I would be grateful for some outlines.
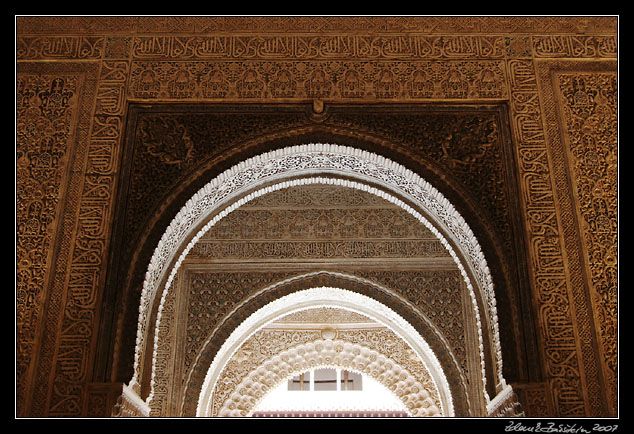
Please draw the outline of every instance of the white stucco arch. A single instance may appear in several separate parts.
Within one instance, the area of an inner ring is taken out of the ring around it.
[[[492,280],[486,261],[478,242],[468,225],[448,200],[428,182],[404,167],[386,158],[354,148],[328,144],[306,144],[280,149],[248,159],[216,177],[194,195],[172,221],[158,244],[147,270],[140,303],[133,377],[129,384],[134,389],[140,381],[141,358],[153,356],[144,353],[149,329],[160,323],[163,300],[182,261],[201,236],[211,227],[231,212],[256,197],[291,186],[315,183],[339,185],[363,190],[381,197],[399,206],[411,214],[434,233],[448,250],[462,274],[470,294],[478,329],[484,396],[490,402],[486,389],[486,375],[483,339],[483,327],[487,328],[492,341],[495,381],[499,389],[507,388],[503,377],[495,298]],[[160,301],[155,325],[149,323],[151,308]],[[486,312],[478,310],[478,297],[482,300]]]
[[[411,325],[388,307],[369,297],[344,289],[328,287],[316,287],[296,292],[280,298],[266,305],[251,315],[235,329],[219,350],[208,370],[198,401],[197,416],[205,417],[210,415],[210,404],[215,386],[221,375],[224,367],[231,357],[246,340],[264,326],[288,314],[317,307],[330,307],[352,311],[368,317],[377,322],[386,326],[407,343],[424,365],[434,384],[433,390],[428,391],[439,398],[441,407],[438,411],[442,416],[454,416],[453,402],[449,384],[438,359],[427,343]],[[412,410],[412,414],[418,416],[424,413],[425,409],[416,405]],[[250,378],[244,380],[254,384]],[[343,368],[350,368],[346,365],[339,365]],[[435,411],[432,415],[438,415]]]

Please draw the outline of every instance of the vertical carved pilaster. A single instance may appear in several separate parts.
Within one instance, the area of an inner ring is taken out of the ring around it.
[[[553,161],[553,180],[558,201],[570,293],[570,309],[578,336],[577,343],[581,364],[581,383],[586,391],[589,414],[599,416],[616,415],[616,321],[617,281],[616,277],[617,237],[617,146],[616,67],[613,62],[583,62],[550,61],[539,63],[538,72],[544,96],[544,114],[548,125],[549,152]]]
[[[553,164],[550,159],[544,127],[545,118],[542,112],[536,73],[532,60],[512,60],[508,62],[511,93],[511,114],[518,156],[520,184],[526,216],[533,281],[535,302],[537,307],[544,347],[543,354],[547,376],[550,380],[550,390],[556,413],[560,416],[586,416],[587,412],[580,378],[582,374],[579,364],[579,354],[576,343],[579,338],[575,329],[573,316],[569,308],[570,303],[562,240],[562,232],[557,211],[557,200],[555,195],[551,169]]]
[[[53,254],[57,241],[56,226],[61,227],[60,221],[64,206],[62,199],[69,158],[73,145],[73,121],[76,115],[80,78],[73,74],[49,74],[41,75],[31,72],[29,68],[18,68],[17,86],[16,167],[16,334],[17,341],[16,356],[16,405],[18,414],[44,414],[45,394],[38,394],[36,402],[31,402],[29,395],[34,387],[38,363],[51,364],[50,353],[43,354],[39,359],[33,357],[44,349],[51,351],[55,344],[56,333],[42,334],[43,321],[49,318],[57,322],[60,294],[56,294],[52,300],[49,294],[52,276],[50,271],[55,265]],[[39,391],[44,392],[46,385],[39,383]]]
[[[559,91],[564,100],[560,102],[563,115],[562,120],[569,150],[570,166],[582,241],[581,253],[588,269],[591,302],[587,304],[590,320],[594,319],[599,338],[608,397],[611,414],[617,414],[617,367],[618,351],[617,344],[618,330],[617,317],[618,283],[617,279],[618,237],[618,173],[617,77],[614,71],[559,74]]]

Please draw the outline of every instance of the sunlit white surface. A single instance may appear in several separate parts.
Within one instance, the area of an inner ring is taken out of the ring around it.
[[[286,381],[274,389],[254,408],[254,412],[305,411],[366,411],[371,410],[394,411],[407,411],[405,405],[387,388],[368,376],[363,376],[363,391],[288,391]]]
[[[242,416],[241,409],[221,407],[217,414],[212,414],[213,407],[212,402],[214,396],[213,392],[222,372],[222,367],[226,365],[231,356],[249,336],[260,328],[281,317],[290,313],[317,307],[334,307],[360,313],[388,327],[396,334],[407,342],[424,365],[434,383],[434,391],[439,390],[441,407],[433,409],[444,416],[453,416],[453,404],[448,382],[440,364],[434,353],[419,333],[406,321],[391,309],[379,302],[362,294],[338,288],[326,287],[317,287],[295,292],[275,300],[256,311],[235,329],[219,350],[206,375],[199,399],[197,410],[197,416],[204,417],[220,416],[225,417]],[[357,277],[337,273],[332,274],[356,281]],[[428,412],[421,407],[417,409],[410,408],[415,414]],[[247,378],[250,382],[243,385],[257,386],[254,382]],[[254,410],[249,403],[247,410],[249,414]],[[310,273],[299,277],[304,278],[311,275],[319,275]],[[296,276],[285,282],[300,278]],[[411,390],[414,395],[420,390]],[[261,380],[257,392],[261,389]],[[248,392],[246,389],[239,393]]]

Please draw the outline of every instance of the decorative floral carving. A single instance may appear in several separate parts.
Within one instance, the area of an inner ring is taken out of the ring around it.
[[[28,390],[28,370],[32,360],[37,327],[46,297],[46,274],[50,266],[51,250],[54,246],[54,223],[59,215],[59,201],[63,187],[63,174],[67,167],[67,155],[72,141],[72,120],[76,107],[70,99],[75,95],[79,81],[76,75],[52,75],[20,74],[17,83],[16,103],[17,109],[16,140],[16,324],[16,354],[17,404],[20,409],[25,401],[24,391]]]
[[[375,68],[375,62],[359,61],[310,61],[301,68],[289,67],[289,63],[276,60],[269,60],[245,63],[233,61],[211,64],[199,61],[173,62],[140,61],[132,63],[131,88],[134,98],[148,99],[163,98],[182,100],[190,100],[202,97],[229,97],[253,99],[271,98],[327,98],[396,100],[402,97],[407,89],[409,97],[457,99],[476,98],[488,99],[506,97],[505,72],[501,62],[485,60],[473,61],[448,61],[440,63],[428,61],[419,61],[409,66],[398,68],[392,61],[383,61]]]
[[[179,124],[174,118],[146,118],[142,120],[139,128],[140,138],[142,144],[150,155],[158,158],[164,163],[170,165],[185,166],[192,163],[193,155],[193,143],[184,126]]]
[[[592,282],[594,311],[599,320],[597,324],[604,353],[604,358],[611,386],[611,403],[617,403],[617,390],[616,386],[618,351],[617,345],[618,327],[617,323],[618,277],[617,267],[618,231],[618,141],[616,125],[618,116],[617,103],[617,76],[611,73],[594,73],[576,74],[566,73],[559,76],[560,91],[566,102],[563,108],[565,126],[573,161],[571,168],[575,181],[582,230]]]

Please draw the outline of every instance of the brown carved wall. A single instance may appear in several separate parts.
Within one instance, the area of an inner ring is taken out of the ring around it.
[[[127,352],[134,351],[134,333],[117,333],[135,327],[134,300],[138,300],[139,276],[165,225],[202,180],[255,153],[298,137],[328,138],[387,152],[426,177],[434,175],[466,215],[491,256],[499,258],[497,275],[511,306],[523,306],[521,311],[508,311],[508,319],[526,319],[516,332],[536,360],[517,369],[513,384],[528,416],[615,416],[618,406],[617,287],[617,19],[613,17],[110,17],[18,17],[16,24],[16,236],[17,416],[85,416],[107,414],[129,371]],[[129,259],[137,269],[121,271],[119,256]],[[202,128],[214,117],[214,129]],[[485,145],[473,147],[470,137]]]

